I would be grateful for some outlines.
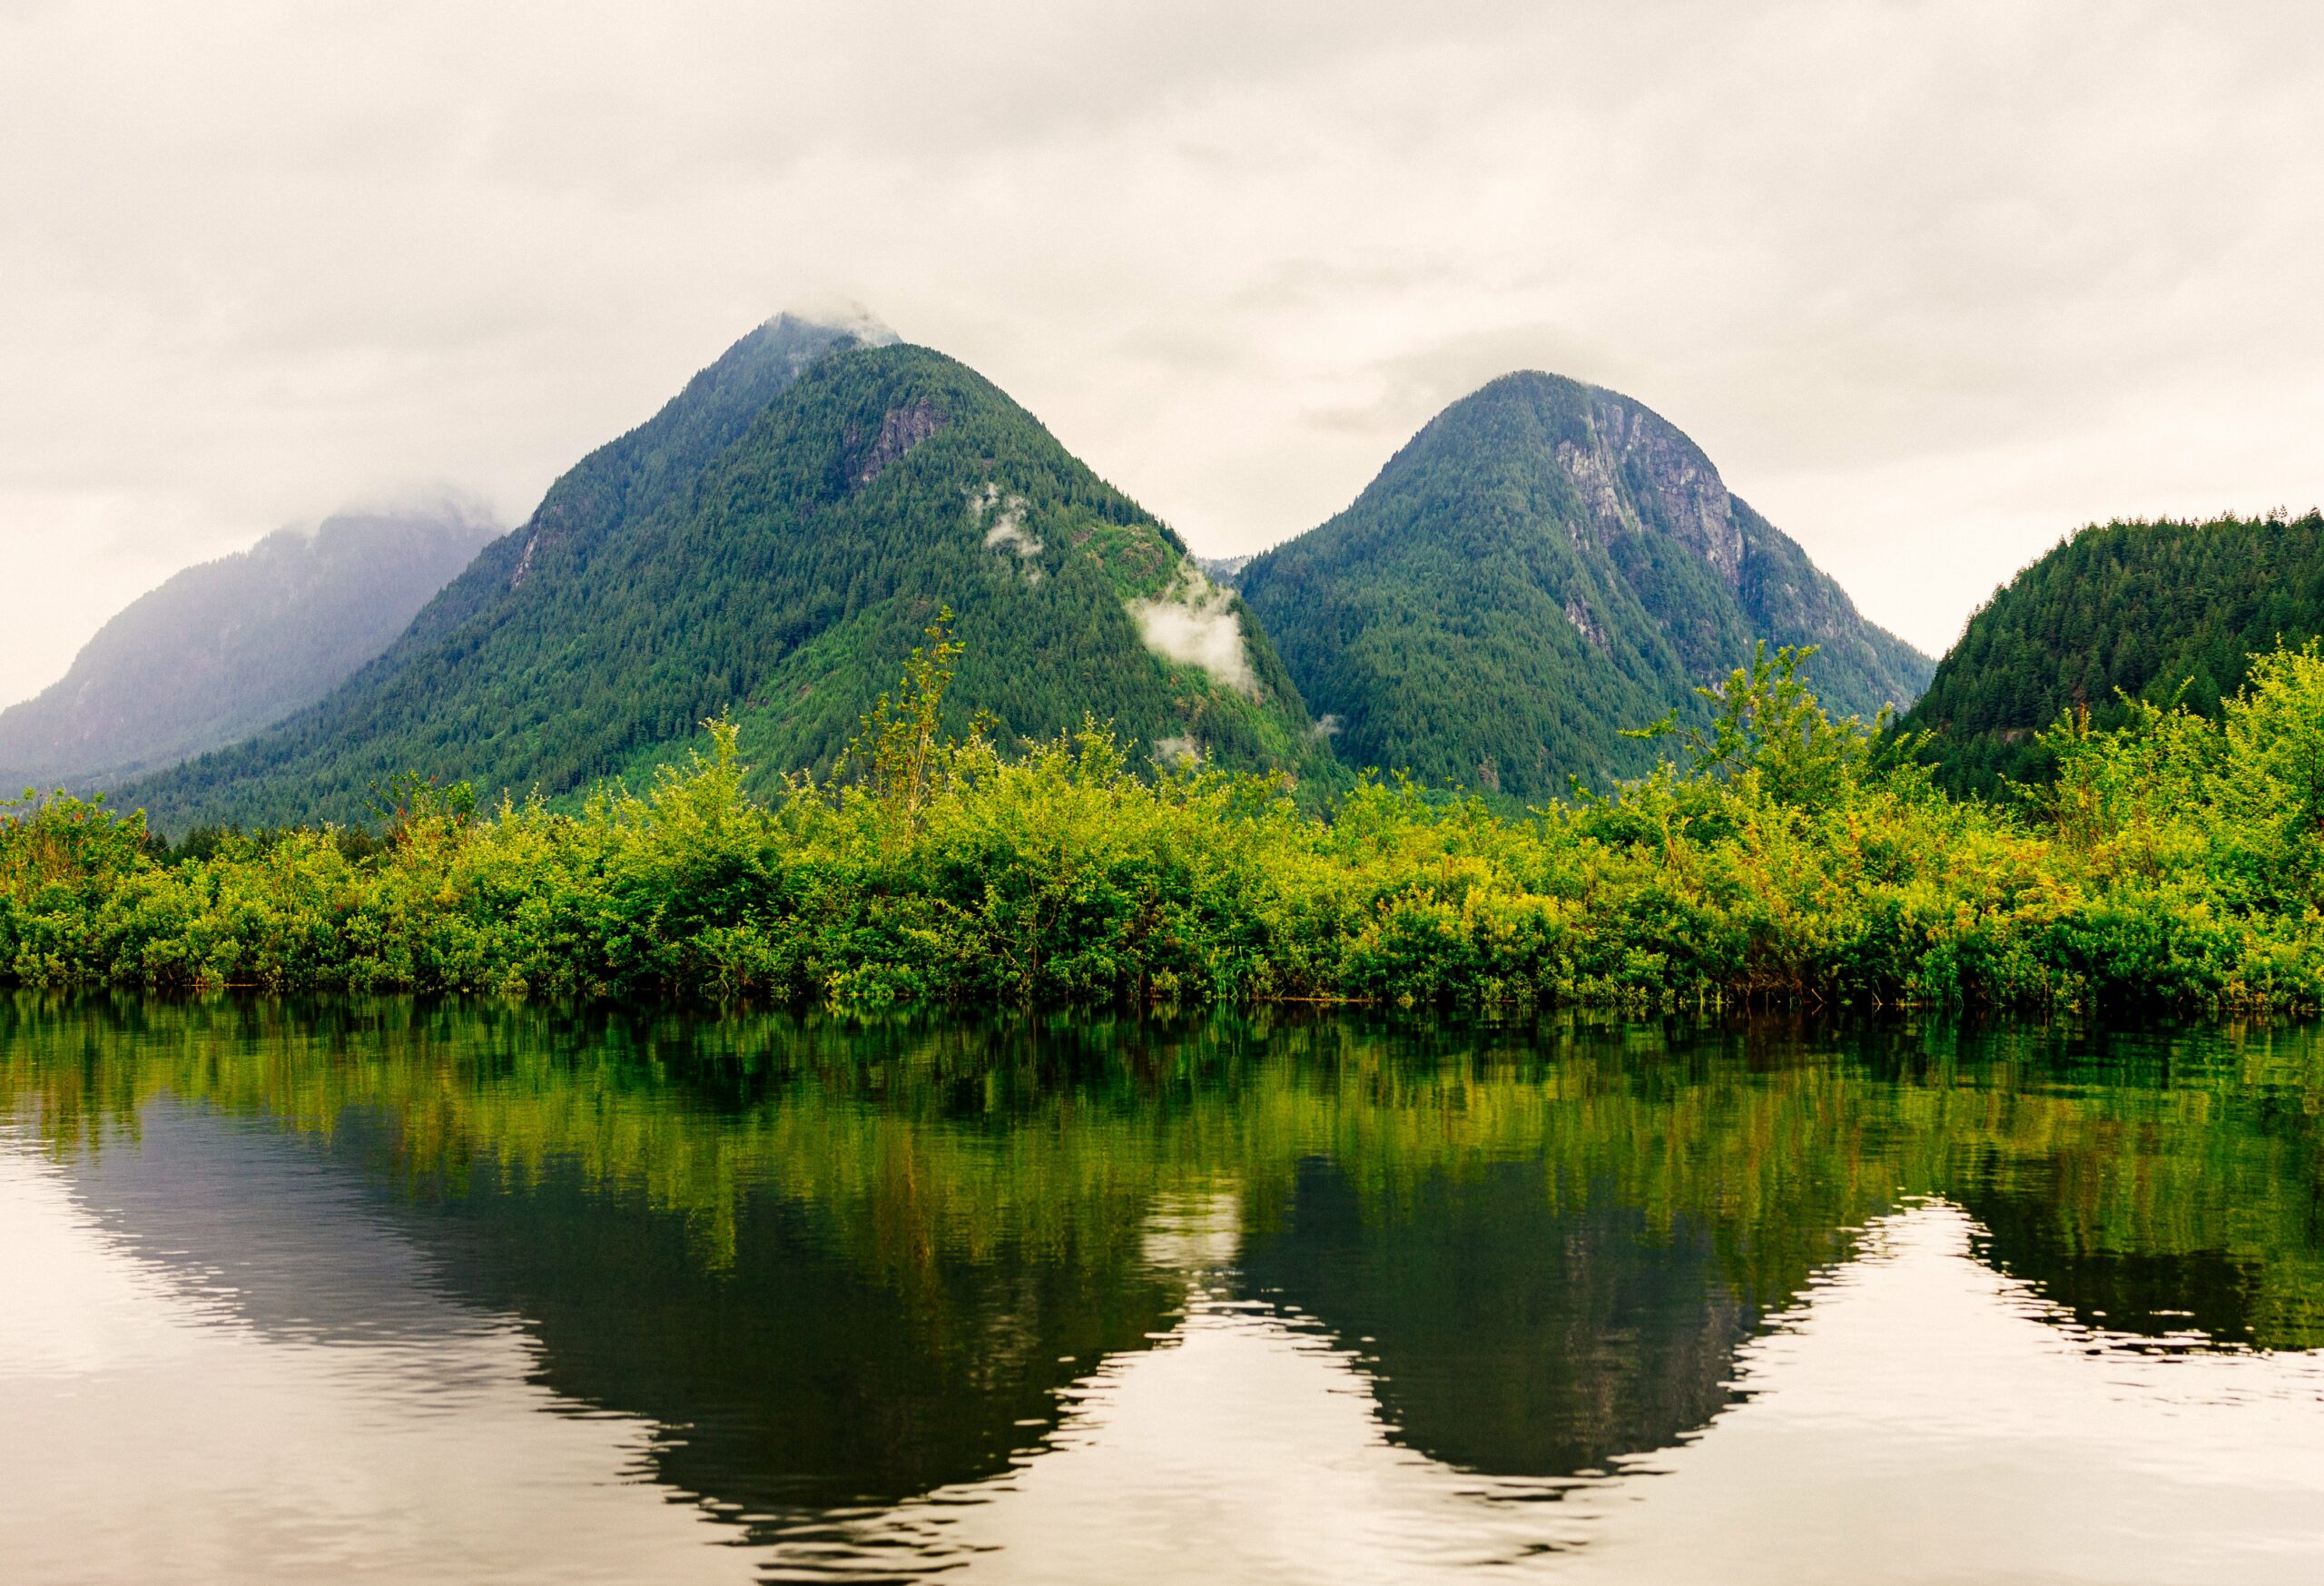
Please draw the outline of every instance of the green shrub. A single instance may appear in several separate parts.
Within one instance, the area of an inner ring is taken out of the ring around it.
[[[2042,740],[2056,776],[2011,805],[1950,799],[1935,790],[1916,743],[1826,714],[1797,679],[1798,652],[1762,655],[1708,695],[1712,717],[1646,778],[1517,817],[1404,783],[1364,782],[1318,813],[1283,779],[1151,770],[1103,724],[1010,755],[977,726],[958,740],[940,732],[942,695],[958,650],[939,627],[829,779],[794,775],[764,802],[749,794],[732,724],[707,723],[708,745],[638,793],[610,784],[569,815],[535,803],[479,813],[463,787],[398,786],[383,838],[343,830],[197,832],[172,849],[148,835],[142,816],[63,796],[0,805],[0,978],[21,983],[486,990],[547,996],[736,995],[864,1010],[929,1003],[1036,1006],[1306,999],[1496,1005],[1580,1000],[1642,1007],[1764,1001],[2314,1009],[2324,1000],[2324,658],[2314,645],[2261,655],[2217,720],[2127,700],[2113,729],[2065,716]]]

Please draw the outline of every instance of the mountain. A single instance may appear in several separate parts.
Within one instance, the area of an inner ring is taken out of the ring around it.
[[[1903,725],[1938,732],[1931,749],[1942,782],[1957,791],[1997,792],[2004,778],[2039,779],[2048,768],[2034,738],[2063,711],[2086,704],[2101,725],[2121,719],[2117,692],[2165,703],[2183,689],[2186,704],[2209,714],[2241,685],[2250,653],[2324,635],[2324,517],[2313,511],[2296,520],[2223,517],[2205,522],[2116,522],[2083,528],[2025,569],[1974,616]]]
[[[1443,411],[1396,455],[1352,506],[1316,528],[1250,561],[1237,581],[1309,705],[1336,728],[1341,760],[1531,799],[1564,793],[1569,774],[1594,782],[1644,770],[1656,751],[1620,732],[1700,706],[1691,690],[1750,660],[1756,642],[1822,647],[1804,671],[1830,707],[1868,716],[1884,704],[1908,705],[1929,678],[1930,660],[1859,615],[1845,593],[1793,542],[1728,490],[1703,451],[1668,421],[1623,396],[1546,373],[1506,375]]]
[[[64,678],[34,698],[0,712],[0,784],[11,793],[30,783],[102,785],[143,769],[164,766],[261,730],[318,700],[394,642],[418,611],[499,531],[478,508],[449,499],[400,509],[341,512],[311,531],[281,529],[249,550],[183,570],[123,608],[85,645]]]
[[[128,789],[160,822],[360,820],[376,785],[404,772],[474,782],[481,794],[565,793],[677,754],[706,715],[732,709],[762,775],[831,763],[942,606],[968,648],[948,704],[956,729],[978,708],[994,713],[1004,738],[1053,736],[1094,714],[1162,758],[1199,754],[1230,766],[1313,769],[1331,763],[1284,670],[1232,593],[1210,584],[1173,532],[1073,458],[1031,416],[972,370],[941,354],[785,317],[741,340],[644,426],[587,458],[555,484],[527,524],[488,549],[419,616],[399,644],[330,696],[271,734]]]

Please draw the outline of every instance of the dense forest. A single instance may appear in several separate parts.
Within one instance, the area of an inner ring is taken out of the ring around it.
[[[1324,771],[1332,763],[1287,677],[1232,595],[1210,586],[1169,529],[1098,478],[990,383],[942,355],[783,320],[743,340],[645,426],[596,453],[555,484],[527,526],[496,545],[421,615],[398,646],[320,704],[269,734],[128,790],[162,823],[363,821],[385,785],[401,776],[473,783],[486,795],[577,795],[597,780],[668,759],[707,715],[731,711],[745,751],[768,775],[831,763],[927,624],[948,606],[969,651],[947,708],[953,731],[985,712],[1001,743],[1057,735],[1093,713],[1155,754],[1204,757],[1235,768]]]
[[[396,640],[418,611],[500,532],[480,508],[448,499],[402,507],[344,511],[312,529],[278,530],[248,551],[186,568],[133,602],[105,624],[81,651],[64,677],[35,697],[0,712],[0,787],[15,793],[31,783],[102,783],[167,765],[257,732],[320,699]]]
[[[1344,762],[1528,799],[1563,796],[1572,775],[1592,781],[1645,771],[1652,754],[1622,730],[1672,711],[1699,720],[1695,690],[1749,658],[1756,644],[1817,647],[1808,676],[1837,711],[1871,718],[1884,705],[1908,705],[1928,677],[1929,661],[1859,616],[1846,595],[1791,541],[1727,489],[1709,458],[1672,425],[1627,398],[1551,375],[1505,376],[1443,411],[1399,453],[1350,507],[1317,528],[1249,562],[1238,581],[1313,711],[1335,723]]]
[[[1998,793],[2005,780],[2039,781],[2054,773],[2054,758],[2039,733],[2063,712],[2086,708],[2102,726],[2126,720],[2125,696],[2164,704],[2175,699],[2209,716],[2244,683],[2251,655],[2324,634],[2324,518],[2312,511],[2302,517],[2109,523],[2083,529],[2020,574],[1974,616],[1903,725],[1936,734],[1930,751],[1947,786],[1962,792]]]
[[[1637,1009],[1755,1002],[2317,1011],[2324,1000],[2324,656],[2316,645],[2264,655],[2216,719],[2141,703],[2112,730],[2069,717],[2044,733],[2058,774],[2038,798],[2010,806],[1947,797],[1905,744],[1821,710],[1788,650],[1733,673],[1646,778],[1521,817],[1364,780],[1318,812],[1290,798],[1287,775],[1143,768],[1101,727],[1012,753],[980,732],[947,732],[950,642],[939,632],[892,698],[868,714],[834,776],[793,776],[754,799],[732,723],[643,792],[603,791],[569,814],[536,803],[480,810],[471,790],[412,784],[384,843],[348,829],[226,834],[165,850],[137,814],[65,796],[0,811],[0,975],[25,984],[456,990],[519,994],[717,994],[866,1010],[899,1005],[1048,1007],[1300,999],[1499,1007],[1589,1001]]]

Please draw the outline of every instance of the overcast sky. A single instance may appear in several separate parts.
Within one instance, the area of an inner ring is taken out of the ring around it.
[[[339,507],[439,480],[479,493],[514,522],[563,467],[645,416],[736,336],[784,306],[849,300],[990,375],[1097,468],[1214,555],[1262,548],[1336,511],[1433,410],[1500,371],[1541,367],[1618,388],[1669,417],[1879,620],[1934,653],[1999,581],[2087,519],[2307,506],[2324,497],[2324,6],[2303,4],[1510,3],[834,4],[71,4],[0,1],[0,702],[44,686],[105,616],[173,570]]]

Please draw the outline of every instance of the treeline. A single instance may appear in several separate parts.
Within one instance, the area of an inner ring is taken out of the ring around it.
[[[1782,1002],[2312,1010],[2324,1003],[2324,662],[2316,646],[2264,653],[2214,717],[2133,701],[2112,729],[2070,714],[2043,734],[2056,778],[2013,806],[1945,795],[1909,739],[1826,714],[1797,676],[1799,652],[1779,651],[1712,691],[1706,727],[1668,735],[1659,768],[1636,783],[1513,818],[1406,784],[1361,783],[1318,816],[1278,777],[1151,773],[1103,726],[1013,754],[944,730],[943,692],[959,647],[940,641],[870,717],[833,775],[791,777],[766,801],[748,794],[732,725],[712,724],[713,746],[636,794],[614,785],[573,814],[409,784],[377,852],[330,830],[215,837],[208,853],[155,856],[143,817],[64,797],[11,805],[0,830],[0,974],[21,984],[461,990],[516,994],[742,996],[862,1009],[898,1003],[1039,1006],[1311,999],[1475,1005]]]
[[[2039,781],[2052,770],[2052,754],[2040,731],[2063,713],[2087,709],[2101,726],[2118,727],[2130,719],[2124,696],[2212,714],[2243,685],[2251,655],[2324,633],[2324,517],[2312,510],[2302,517],[2112,523],[2083,529],[2024,571],[1974,616],[1905,724],[1937,731],[1929,754],[1949,792],[1994,793],[2007,782]]]

